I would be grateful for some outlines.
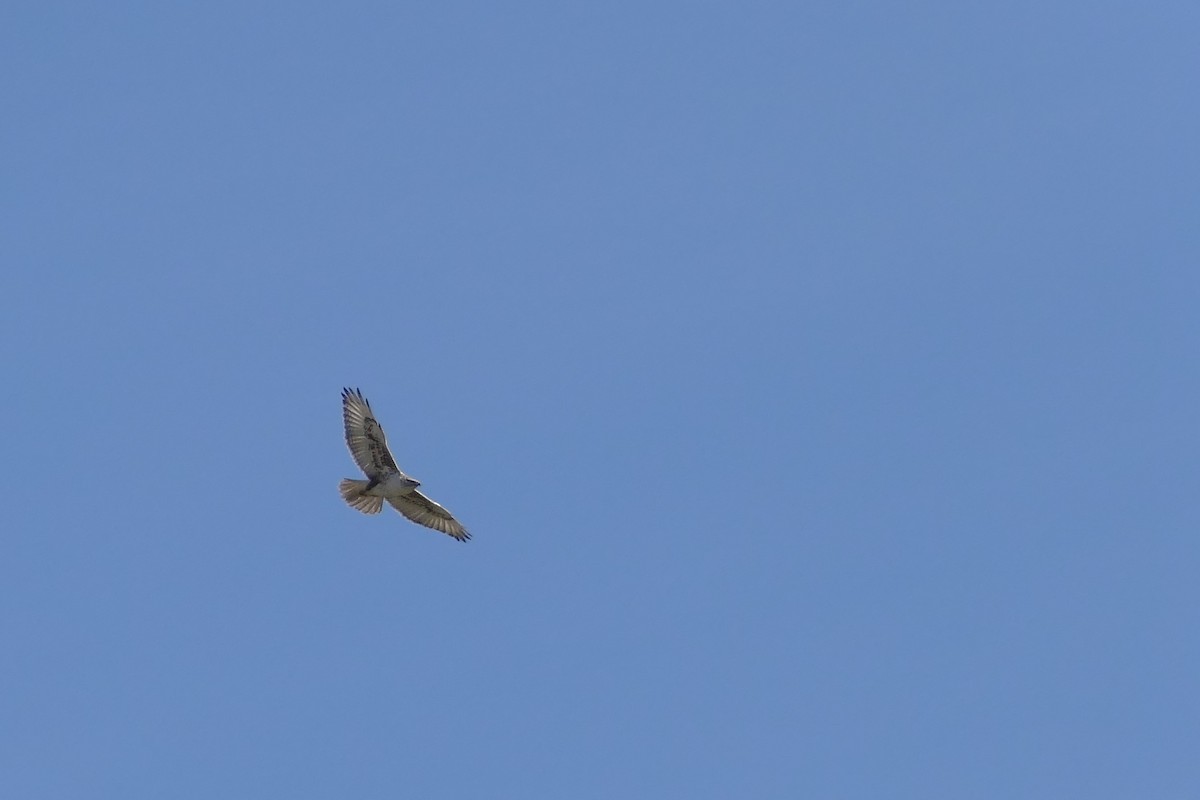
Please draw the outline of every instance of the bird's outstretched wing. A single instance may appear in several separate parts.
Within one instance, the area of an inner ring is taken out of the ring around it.
[[[444,507],[428,498],[419,491],[415,490],[407,494],[386,499],[398,511],[412,521],[447,534],[460,541],[465,541],[471,538],[470,534]]]
[[[368,402],[359,390],[344,388],[342,393],[345,434],[348,447],[356,463],[368,478],[376,478],[400,471],[388,448],[383,430],[373,415]]]

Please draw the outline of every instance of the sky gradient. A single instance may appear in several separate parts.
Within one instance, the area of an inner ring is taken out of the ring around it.
[[[0,562],[0,795],[17,798],[906,798],[1184,798],[1200,793],[1200,629],[1197,394],[1200,386],[1199,8],[1193,3],[563,3],[9,3],[0,10],[0,355],[4,368]],[[362,387],[401,465],[473,532],[464,545],[386,512],[366,518],[340,502],[337,481],[357,474],[342,439],[340,388]]]

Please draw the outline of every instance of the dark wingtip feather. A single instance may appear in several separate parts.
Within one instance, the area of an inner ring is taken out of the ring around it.
[[[354,396],[369,408],[370,408],[369,402],[358,388],[352,389],[343,386],[342,394],[343,402],[350,400]]]

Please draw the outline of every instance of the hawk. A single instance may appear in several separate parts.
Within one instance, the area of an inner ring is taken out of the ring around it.
[[[344,388],[342,392],[344,425],[347,444],[355,461],[368,480],[342,479],[339,488],[342,498],[352,507],[366,514],[380,513],[384,499],[404,516],[414,522],[444,533],[460,541],[471,539],[470,534],[446,509],[416,489],[421,483],[400,470],[388,449],[384,432],[374,416],[368,402],[359,389]]]

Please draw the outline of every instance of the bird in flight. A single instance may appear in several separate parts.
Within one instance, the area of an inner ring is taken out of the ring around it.
[[[400,470],[388,448],[383,430],[375,418],[367,400],[358,389],[343,388],[342,394],[345,435],[350,452],[358,466],[367,475],[367,480],[342,479],[339,488],[342,498],[352,507],[367,515],[380,513],[384,499],[409,520],[444,533],[460,541],[467,541],[472,536],[446,509],[416,489],[421,483]]]

